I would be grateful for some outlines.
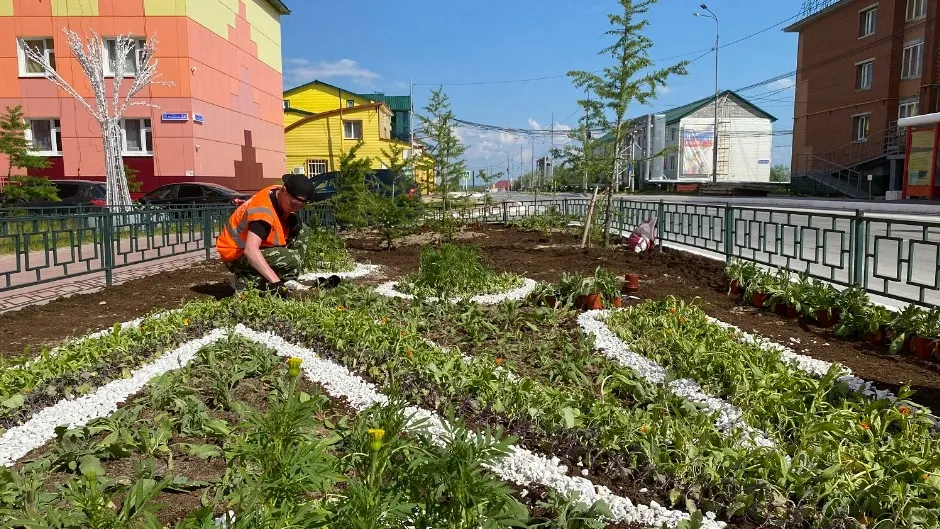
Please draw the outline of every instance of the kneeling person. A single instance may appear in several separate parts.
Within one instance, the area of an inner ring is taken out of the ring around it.
[[[221,259],[235,276],[233,284],[237,291],[251,284],[284,296],[288,291],[284,281],[295,280],[300,276],[304,250],[303,246],[302,225],[296,213],[300,211],[314,195],[314,186],[305,175],[288,174],[283,176],[284,185],[264,188],[238,207],[217,239],[216,244]]]

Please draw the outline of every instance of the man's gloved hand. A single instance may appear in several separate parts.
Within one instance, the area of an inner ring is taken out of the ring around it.
[[[286,286],[284,281],[279,281],[274,283],[267,283],[266,287],[266,291],[269,293],[285,299],[290,295],[290,289]]]

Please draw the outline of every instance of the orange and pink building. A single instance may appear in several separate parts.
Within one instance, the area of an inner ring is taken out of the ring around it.
[[[68,48],[63,27],[88,37],[92,29],[104,39],[106,65],[115,36],[129,34],[142,40],[153,36],[159,41],[155,55],[162,81],[171,81],[173,86],[152,86],[139,93],[136,99],[157,106],[130,106],[122,126],[125,164],[136,171],[145,191],[167,183],[186,181],[213,182],[240,190],[256,190],[279,179],[285,167],[281,33],[280,17],[291,13],[282,0],[0,0],[0,111],[21,104],[29,126],[27,134],[36,152],[50,159],[50,167],[34,174],[57,178],[104,180],[104,158],[99,125],[72,96],[56,88],[23,53],[24,46],[41,50],[58,73],[93,104],[91,87]],[[0,157],[0,174],[7,175],[7,161]]]

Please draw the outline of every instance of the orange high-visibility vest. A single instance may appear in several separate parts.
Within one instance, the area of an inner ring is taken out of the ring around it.
[[[243,256],[249,231],[249,223],[253,221],[264,221],[272,227],[266,239],[262,241],[261,248],[286,246],[285,230],[280,218],[278,217],[270,196],[272,190],[281,188],[283,186],[271,186],[261,190],[247,201],[241,204],[230,217],[226,226],[218,237],[216,243],[216,247],[222,261],[227,262],[235,261]]]

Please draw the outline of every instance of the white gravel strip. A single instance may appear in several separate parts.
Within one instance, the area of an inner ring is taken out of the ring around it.
[[[469,301],[483,305],[494,305],[506,300],[522,300],[536,289],[537,282],[531,279],[523,278],[523,285],[516,289],[503,293],[473,296]],[[388,297],[412,300],[415,296],[398,291],[397,288],[398,282],[394,281],[390,281],[379,285],[375,290],[376,293]],[[463,298],[456,297],[448,300],[451,303],[459,303]],[[442,301],[437,298],[428,298],[428,301]]]
[[[507,456],[489,468],[502,478],[522,486],[537,484],[565,493],[580,492],[579,501],[589,505],[597,501],[604,501],[611,509],[615,517],[614,522],[640,523],[650,527],[675,527],[681,522],[690,518],[687,513],[663,507],[654,502],[649,505],[634,505],[631,500],[614,494],[606,487],[596,486],[583,477],[569,476],[567,470],[556,457],[548,458],[514,445]],[[237,334],[277,350],[281,355],[303,359],[301,367],[310,380],[321,385],[335,398],[345,398],[352,407],[360,410],[376,404],[381,405],[387,404],[388,398],[377,391],[375,387],[336,363],[319,357],[314,351],[290,343],[282,338],[271,333],[254,331],[239,324],[235,330]],[[418,419],[425,419],[428,432],[440,443],[446,442],[446,429],[442,421],[435,413],[411,406],[407,411]],[[708,513],[703,527],[710,529],[720,529],[726,527],[725,523],[716,521],[714,513]]]
[[[726,432],[740,427],[743,431],[742,443],[759,447],[775,447],[774,443],[763,433],[745,424],[742,418],[743,413],[740,409],[721,399],[706,394],[697,382],[689,379],[679,379],[666,383],[666,369],[655,362],[630,350],[628,346],[611,331],[603,320],[608,316],[609,310],[583,312],[578,317],[578,323],[585,333],[595,335],[595,348],[605,356],[618,363],[633,370],[650,383],[662,386],[674,394],[690,401],[704,405],[710,412],[717,412],[715,424],[718,429]]]
[[[862,379],[854,375],[848,367],[838,363],[833,363],[797,353],[790,348],[757,335],[748,333],[733,325],[711,317],[706,316],[708,321],[723,328],[733,331],[738,334],[742,342],[755,345],[769,353],[776,354],[785,362],[789,363],[795,368],[817,378],[821,378],[826,375],[832,366],[836,366],[843,374],[838,380],[844,382],[854,391],[860,391],[862,395],[876,400],[887,399],[892,402],[897,401],[897,396],[889,390],[878,389],[874,383]],[[930,409],[912,402],[911,406],[928,415],[936,424],[940,423],[940,419],[933,415]]]
[[[217,328],[201,338],[186,342],[176,349],[137,369],[130,378],[115,380],[97,389],[94,393],[71,400],[62,400],[55,404],[39,411],[26,422],[7,430],[0,438],[0,465],[9,466],[32,450],[41,446],[55,437],[55,429],[60,426],[71,428],[82,426],[95,419],[107,416],[116,411],[119,404],[142,389],[152,378],[188,364],[200,349],[223,338],[228,332]]]
[[[380,267],[377,265],[357,263],[355,267],[352,271],[344,272],[335,272],[321,271],[302,274],[298,279],[301,281],[314,281],[320,278],[327,278],[334,275],[344,279],[353,279],[367,276],[377,271]]]

